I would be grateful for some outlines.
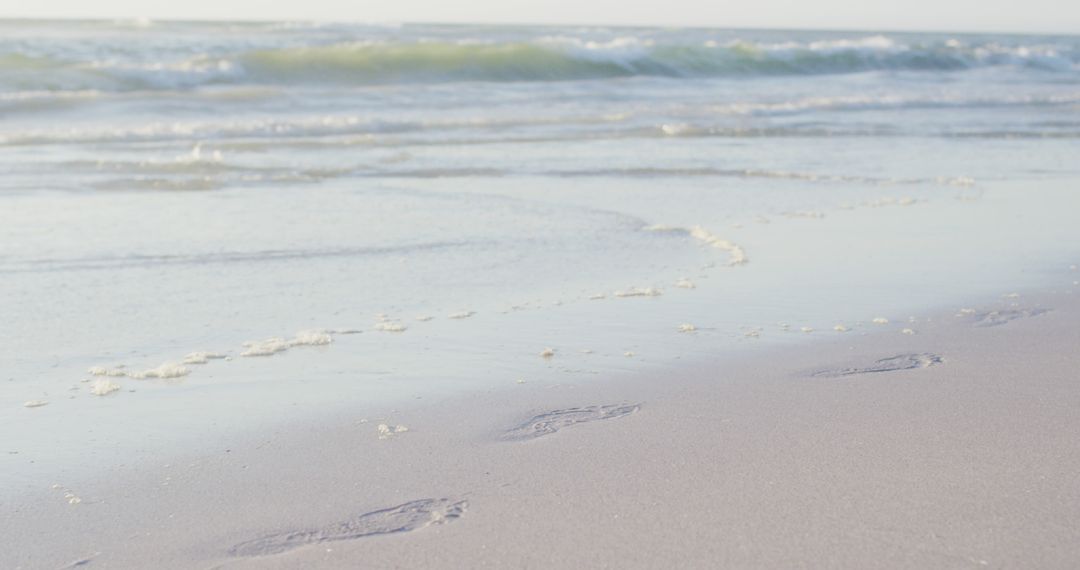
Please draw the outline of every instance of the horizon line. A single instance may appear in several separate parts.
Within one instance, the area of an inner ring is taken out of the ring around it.
[[[147,21],[151,22],[204,24],[223,23],[246,24],[275,23],[297,23],[381,26],[405,26],[410,25],[435,26],[518,27],[587,27],[637,29],[670,29],[732,31],[796,31],[838,33],[851,32],[916,34],[921,33],[977,35],[1079,36],[1079,31],[976,29],[936,28],[841,27],[817,27],[741,25],[697,25],[573,22],[554,22],[528,23],[509,21],[441,21],[403,20],[372,20],[317,18],[249,18],[233,19],[202,17],[92,16],[56,16],[6,15],[0,14],[0,21],[75,22],[110,22],[114,23]]]

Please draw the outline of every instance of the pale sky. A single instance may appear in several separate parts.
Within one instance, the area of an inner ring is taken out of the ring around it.
[[[262,20],[325,20],[379,22],[415,22],[642,25],[675,26],[976,31],[1012,31],[1080,34],[1080,0],[649,0],[333,0],[304,0],[300,3],[269,0],[0,0],[0,17],[201,19]]]

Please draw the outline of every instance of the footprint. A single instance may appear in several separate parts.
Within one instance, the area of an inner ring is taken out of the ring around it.
[[[346,522],[320,529],[286,532],[267,536],[238,544],[228,551],[233,556],[263,556],[279,554],[300,547],[324,542],[355,539],[378,535],[413,531],[432,525],[451,522],[461,517],[467,509],[467,501],[447,498],[415,500],[398,506],[366,513]]]
[[[980,327],[989,327],[1003,325],[1017,319],[1037,316],[1049,312],[1049,309],[1006,309],[972,314],[973,326]]]
[[[868,366],[819,370],[810,374],[814,377],[836,378],[864,374],[877,373],[926,368],[943,363],[943,359],[938,355],[931,353],[908,353],[881,359]]]
[[[581,423],[622,417],[640,410],[640,403],[631,405],[614,405],[590,406],[557,410],[538,415],[519,425],[509,430],[501,438],[508,441],[523,441],[533,439],[554,433],[565,427]]]
[[[74,561],[67,565],[63,566],[60,570],[69,570],[82,567],[87,566],[92,563],[97,556],[101,554],[100,552],[96,552],[88,556]]]

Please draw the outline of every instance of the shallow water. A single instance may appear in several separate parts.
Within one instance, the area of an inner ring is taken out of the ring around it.
[[[34,486],[42,475],[101,468],[298,414],[345,406],[387,407],[406,399],[527,382],[571,383],[715,353],[881,329],[916,329],[931,310],[1048,284],[1072,287],[1080,144],[1080,42],[1060,37],[627,29],[0,21],[0,297],[3,301],[0,431],[4,436],[0,482]],[[121,389],[100,397],[91,393],[92,367],[111,369]],[[200,364],[181,363],[196,350],[227,356]],[[273,355],[243,357],[255,341]]]

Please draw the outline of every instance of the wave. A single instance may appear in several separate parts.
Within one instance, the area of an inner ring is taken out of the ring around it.
[[[369,163],[334,169],[256,169],[239,165],[216,163],[212,169],[181,163],[175,168],[149,170],[144,163],[107,163],[107,169],[97,168],[87,169],[85,161],[56,162],[57,169],[78,174],[78,189],[87,187],[109,191],[210,191],[225,188],[278,186],[296,184],[315,184],[332,179],[356,178],[394,179],[548,177],[560,178],[666,179],[671,178],[734,178],[747,180],[760,179],[828,184],[848,184],[879,187],[921,185],[959,187],[973,186],[976,182],[968,177],[905,178],[754,168],[728,168],[643,166],[635,168],[596,168],[572,170],[536,168],[455,167],[451,166],[420,168],[388,168],[382,165]]]
[[[429,83],[457,81],[549,81],[644,76],[678,78],[845,73],[879,70],[949,71],[991,66],[1017,66],[1056,71],[1076,70],[1078,59],[1049,47],[1027,46],[1010,48],[995,44],[972,46],[946,43],[926,46],[897,44],[879,35],[862,41],[762,44],[739,41],[723,44],[709,42],[693,45],[661,44],[629,38],[600,43],[568,38],[550,38],[528,43],[458,43],[422,42],[405,44],[351,43],[326,46],[257,51],[240,55],[234,62],[228,60],[186,62],[190,69],[204,73],[215,68],[227,73],[238,66],[240,76],[259,82],[324,82],[358,84]]]
[[[9,262],[0,263],[0,274],[65,271],[110,270],[164,266],[197,266],[238,263],[260,263],[347,257],[394,256],[487,245],[484,241],[451,241],[423,242],[397,245],[343,248],[276,250],[219,252],[184,255],[152,255],[136,254],[108,257],[16,259]]]
[[[33,57],[12,53],[0,55],[0,87],[13,82],[17,89],[97,89],[112,90],[188,88],[216,84],[325,84],[374,85],[468,81],[555,81],[639,77],[702,78],[853,73],[882,70],[943,72],[1005,66],[1054,72],[1080,71],[1080,54],[1076,46],[1052,44],[1012,45],[988,41],[964,42],[953,39],[924,42],[903,42],[880,35],[854,39],[774,43],[739,40],[720,42],[712,40],[682,43],[628,37],[601,42],[559,36],[520,41],[375,41],[254,50],[196,57],[175,61],[145,61],[117,59],[82,62]]]
[[[712,106],[709,110],[718,114],[772,116],[794,115],[806,112],[825,111],[927,110],[934,109],[969,108],[1048,107],[1071,106],[1080,104],[1080,92],[1040,95],[989,96],[964,94],[959,95],[910,96],[886,94],[880,95],[859,95],[824,97],[810,97],[776,102],[738,102]]]
[[[325,129],[294,127],[288,122],[278,131],[259,123],[215,129],[210,125],[179,124],[173,125],[153,124],[140,128],[41,129],[0,134],[0,147],[93,144],[167,143],[207,140],[223,151],[260,152],[291,149],[342,149],[350,147],[373,149],[404,149],[416,147],[478,146],[508,144],[540,144],[629,139],[673,138],[765,139],[776,138],[898,138],[919,137],[1008,139],[1013,138],[1080,139],[1080,128],[1015,127],[1008,129],[912,129],[905,131],[892,128],[855,126],[817,127],[812,126],[734,127],[667,123],[652,127],[606,128],[586,131],[568,130],[562,133],[512,134],[508,135],[488,134],[453,136],[425,137],[422,131],[451,130],[461,128],[454,125],[409,124],[389,125],[381,129],[370,124],[353,128]],[[140,168],[163,170],[169,167],[149,162]],[[495,122],[490,130],[497,133]]]

